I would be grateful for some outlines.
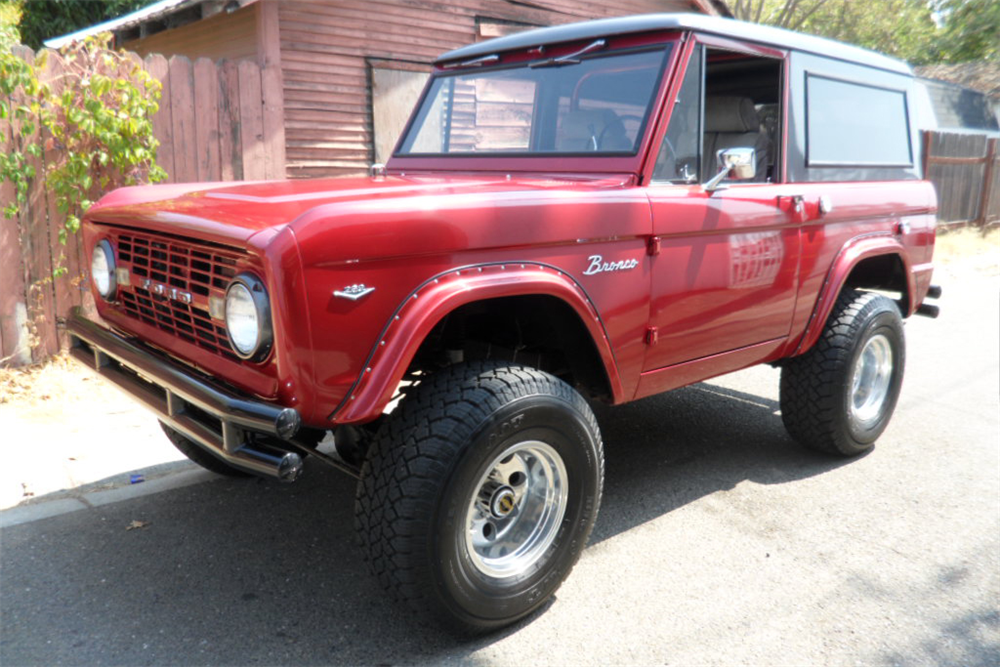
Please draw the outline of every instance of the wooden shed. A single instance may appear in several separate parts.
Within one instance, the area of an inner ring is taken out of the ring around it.
[[[153,53],[232,60],[255,59],[263,68],[280,73],[283,100],[265,100],[283,109],[285,173],[289,178],[362,174],[372,162],[383,161],[391,150],[424,83],[432,61],[443,52],[474,42],[534,27],[631,14],[686,11],[729,16],[724,0],[395,0],[162,0],[144,9],[87,30],[47,41],[49,47],[101,29],[113,31],[120,46],[144,56]]]

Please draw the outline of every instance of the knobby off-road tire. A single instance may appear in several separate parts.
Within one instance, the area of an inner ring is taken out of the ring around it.
[[[601,438],[595,418],[583,398],[567,384],[549,374],[527,367],[478,362],[447,367],[421,382],[389,416],[376,435],[362,468],[355,508],[356,523],[365,557],[371,571],[392,596],[407,603],[422,617],[432,617],[447,628],[466,634],[477,634],[510,624],[542,606],[569,574],[585,546],[597,514],[601,498],[604,464]]]
[[[780,400],[783,423],[794,439],[804,446],[827,453],[853,456],[871,449],[888,424],[899,397],[905,364],[905,341],[900,313],[895,302],[880,294],[847,289],[841,294],[817,343],[804,355],[788,360],[782,368],[780,387]]]
[[[226,476],[238,478],[249,477],[253,475],[228,464],[205,450],[161,421],[160,425],[167,437],[177,449],[183,453],[187,458],[203,468],[215,473]]]

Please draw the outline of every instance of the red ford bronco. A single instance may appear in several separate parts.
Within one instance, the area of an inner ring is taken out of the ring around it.
[[[539,29],[462,48],[442,55],[391,158],[365,178],[243,184],[211,183],[128,188],[109,193],[86,214],[85,245],[92,254],[91,286],[106,327],[75,313],[68,319],[75,355],[156,412],[170,441],[197,464],[223,475],[257,474],[294,481],[307,455],[357,476],[356,523],[366,560],[384,587],[422,612],[467,632],[507,625],[540,607],[566,578],[588,540],[600,504],[604,464],[601,435],[587,401],[620,404],[764,362],[781,366],[781,417],[793,438],[809,448],[848,456],[867,451],[886,427],[899,396],[904,366],[903,317],[938,313],[924,298],[940,295],[931,282],[936,203],[934,189],[920,175],[917,87],[907,64],[863,49],[776,29],[696,15],[647,15]]]

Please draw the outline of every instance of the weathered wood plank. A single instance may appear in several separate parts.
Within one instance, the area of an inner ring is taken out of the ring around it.
[[[21,250],[18,215],[9,219],[0,211],[0,366],[9,365],[20,366],[31,362],[24,277],[24,270]],[[0,119],[0,150],[7,152],[13,149],[12,124]],[[5,206],[15,200],[15,189],[12,183],[5,180],[0,183],[0,206]]]
[[[144,56],[153,53],[163,54],[168,58],[173,55],[184,55],[192,59],[206,57],[214,61],[225,59],[237,60],[256,57],[256,41],[255,7],[251,5],[232,12],[221,12],[211,17],[150,35],[142,39],[127,42],[123,45],[126,50],[138,51]]]
[[[241,125],[240,140],[243,158],[243,178],[249,180],[263,179],[267,177],[267,166],[265,160],[265,152],[260,68],[254,62],[244,61],[238,64],[240,112],[240,121]]]
[[[199,58],[193,66],[195,114],[196,121],[195,128],[196,140],[193,147],[196,154],[197,180],[202,181],[217,181],[222,179],[220,160],[219,97],[219,83],[216,65],[206,58]]]
[[[432,46],[443,52],[456,42],[471,41],[470,27],[471,21],[460,27],[438,22],[436,28],[413,34],[420,26],[390,20],[391,14],[362,18],[353,17],[347,12],[341,12],[339,16],[333,17],[315,13],[304,13],[287,11],[282,13],[282,30],[286,29],[304,34],[322,35],[324,31],[332,29],[382,42],[405,42],[412,37],[417,45]],[[427,24],[428,20],[415,22]]]
[[[154,133],[160,143],[157,153],[157,162],[166,172],[168,176],[167,182],[175,182],[174,145],[172,133],[171,90],[169,72],[169,64],[163,56],[158,54],[145,57],[145,68],[150,75],[161,82],[163,86],[159,103],[159,109],[152,119]]]
[[[195,145],[197,141],[194,102],[194,82],[191,62],[185,56],[172,56],[169,63],[171,116],[171,132],[174,145],[174,173],[173,183],[196,182],[198,178],[198,172]]]
[[[365,69],[360,68],[355,71],[342,70],[337,74],[323,75],[321,71],[313,72],[290,72],[288,79],[284,81],[285,90],[321,91],[326,92],[346,92],[351,95],[356,91],[366,91],[368,83]]]
[[[984,234],[988,227],[1000,224],[1000,140],[995,138],[991,140],[993,147],[992,151],[995,156],[991,172],[992,176],[991,180],[986,184],[989,189],[988,199],[986,207],[986,222],[983,230]]]
[[[267,178],[274,179],[285,179],[286,147],[286,135],[284,121],[283,88],[281,69],[275,66],[262,68],[261,73],[261,87],[263,107],[262,111],[263,117],[264,145],[267,169]]]
[[[424,10],[408,7],[397,2],[387,5],[383,3],[359,1],[342,1],[335,4],[326,4],[312,3],[308,5],[294,2],[282,2],[281,15],[282,21],[328,23],[340,20],[352,20],[359,21],[366,26],[379,25],[408,27],[412,30],[419,30],[441,34],[451,34],[453,39],[460,40],[468,35],[468,28],[474,18],[469,14],[455,14],[451,22]]]
[[[218,97],[218,116],[221,178],[226,181],[233,180],[240,180],[244,179],[241,136],[239,78],[237,62],[222,62],[218,77],[219,92]]]
[[[262,69],[281,66],[280,34],[279,21],[279,3],[274,0],[265,0],[256,4],[256,39],[257,61]]]

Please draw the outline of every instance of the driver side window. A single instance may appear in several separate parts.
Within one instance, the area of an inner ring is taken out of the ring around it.
[[[656,160],[653,177],[654,181],[668,181],[678,183],[695,183],[699,181],[702,110],[702,91],[704,48],[699,45],[692,54],[670,120],[668,128]]]
[[[717,155],[724,150],[736,148],[753,148],[755,160],[752,182],[774,182],[779,172],[778,166],[780,139],[782,61],[778,58],[757,56],[697,45],[690,58],[679,93],[670,117],[668,128],[658,152],[653,174],[653,181],[686,184],[707,182],[718,173]]]

